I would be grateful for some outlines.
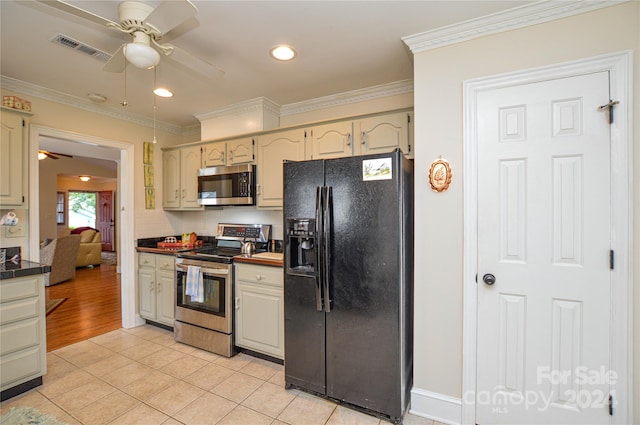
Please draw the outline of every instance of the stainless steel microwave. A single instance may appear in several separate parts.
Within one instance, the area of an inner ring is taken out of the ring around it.
[[[198,169],[198,203],[201,205],[219,206],[238,205],[255,205],[255,166],[250,164],[244,164],[240,165],[212,167]]]

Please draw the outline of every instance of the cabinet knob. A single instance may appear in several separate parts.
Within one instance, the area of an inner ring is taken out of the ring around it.
[[[151,292],[155,291],[155,282],[151,282],[150,285],[150,290]]]
[[[256,280],[260,281],[262,278],[262,276],[260,275],[256,275]]]

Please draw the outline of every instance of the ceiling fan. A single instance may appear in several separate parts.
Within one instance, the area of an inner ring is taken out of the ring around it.
[[[60,158],[57,156],[62,156],[70,158],[74,157],[71,155],[43,150],[38,150],[38,158],[41,159],[50,158],[56,160]]]
[[[155,8],[147,4],[137,1],[123,1],[118,6],[119,24],[110,20],[61,0],[38,0],[39,2],[73,15],[118,31],[128,34],[132,37],[132,42],[124,43],[104,66],[103,70],[110,72],[123,72],[128,62],[139,68],[147,69],[157,66],[160,61],[162,55],[206,77],[219,77],[225,73],[222,69],[175,46],[160,42],[171,38],[170,32],[196,15],[198,9],[188,0],[163,0]]]

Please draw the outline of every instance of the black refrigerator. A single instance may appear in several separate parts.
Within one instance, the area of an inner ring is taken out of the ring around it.
[[[334,159],[284,163],[284,202],[285,274],[284,278],[285,320],[285,378],[287,388],[302,389],[401,423],[409,401],[413,370],[413,164],[399,150],[390,153]]]

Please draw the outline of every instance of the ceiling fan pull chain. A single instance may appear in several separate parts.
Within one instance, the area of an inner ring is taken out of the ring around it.
[[[126,100],[127,94],[127,65],[125,62],[124,73],[124,100],[119,104],[124,107],[128,105],[127,98]]]
[[[157,107],[156,102],[156,95],[152,90],[153,96],[153,138],[152,142],[153,144],[157,143],[156,136],[156,111]],[[157,65],[153,67],[154,69],[154,74],[153,89],[154,91],[157,87]]]

